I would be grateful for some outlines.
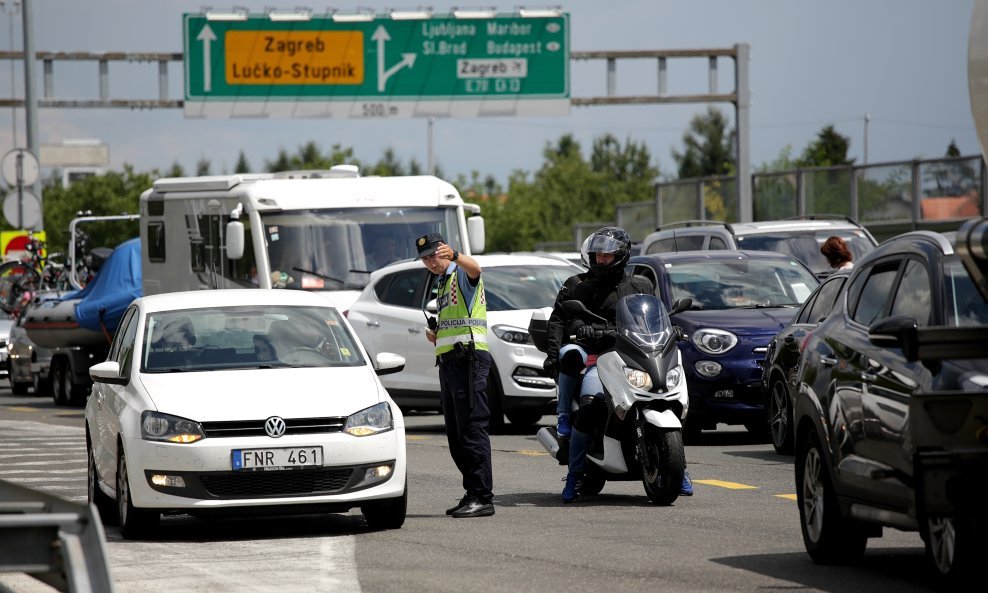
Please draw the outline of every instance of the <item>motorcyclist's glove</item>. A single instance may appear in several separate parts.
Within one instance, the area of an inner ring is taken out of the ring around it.
[[[558,378],[558,370],[559,362],[557,357],[552,356],[548,356],[543,363],[543,368],[548,376],[554,379]]]
[[[583,324],[576,327],[575,335],[578,340],[594,340],[603,336],[603,330],[595,329],[589,325]]]

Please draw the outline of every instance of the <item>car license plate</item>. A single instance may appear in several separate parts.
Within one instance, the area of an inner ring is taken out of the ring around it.
[[[323,452],[321,446],[311,447],[277,448],[232,450],[232,470],[246,470],[250,471],[295,469],[310,466],[321,466],[323,462]]]

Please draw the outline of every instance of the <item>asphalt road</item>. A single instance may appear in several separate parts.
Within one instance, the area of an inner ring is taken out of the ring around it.
[[[493,437],[496,516],[477,519],[451,519],[443,511],[462,494],[438,414],[407,415],[409,464],[409,515],[402,530],[370,532],[357,511],[341,515],[202,520],[168,516],[154,541],[124,541],[115,526],[106,527],[107,552],[117,592],[304,592],[431,593],[559,591],[686,592],[799,590],[841,593],[867,590],[907,592],[933,590],[918,534],[887,530],[884,538],[871,540],[863,564],[851,567],[815,566],[804,551],[800,533],[791,456],[778,456],[769,444],[753,442],[743,430],[722,427],[686,449],[696,494],[665,508],[649,504],[639,482],[608,483],[601,494],[564,506],[560,497],[565,470],[541,450],[531,428]],[[8,389],[0,390],[0,477],[78,501],[85,501],[85,458],[82,410],[56,407],[47,399],[11,396]],[[23,574],[0,574],[0,591],[53,591]]]

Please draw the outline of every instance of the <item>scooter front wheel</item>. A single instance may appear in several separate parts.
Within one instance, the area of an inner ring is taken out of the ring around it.
[[[685,472],[685,452],[681,429],[662,429],[649,424],[645,424],[642,447],[643,457],[641,461],[643,486],[649,499],[652,503],[660,505],[670,505],[679,497]]]

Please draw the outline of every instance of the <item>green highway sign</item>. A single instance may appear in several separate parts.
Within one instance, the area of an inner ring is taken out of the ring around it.
[[[552,16],[491,15],[478,18],[463,18],[453,14],[410,19],[363,15],[361,19],[308,15],[299,20],[281,20],[267,14],[240,14],[238,18],[212,19],[208,13],[184,14],[185,110],[186,117],[408,117],[506,115],[564,115],[569,113],[569,17],[565,12]]]

